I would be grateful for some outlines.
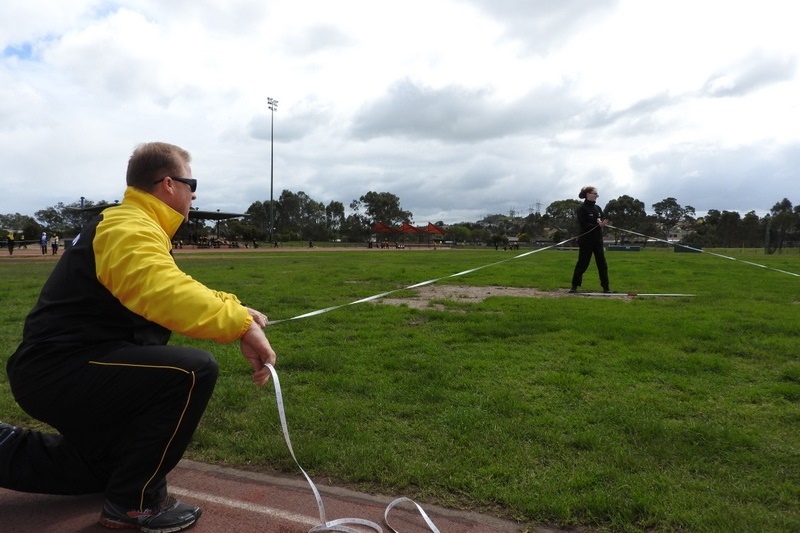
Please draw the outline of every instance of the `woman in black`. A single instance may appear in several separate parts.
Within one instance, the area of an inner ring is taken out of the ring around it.
[[[604,293],[610,293],[607,264],[605,259],[603,245],[603,228],[609,224],[609,220],[604,220],[601,208],[595,204],[599,195],[596,188],[592,186],[582,187],[578,197],[585,200],[576,212],[581,234],[578,238],[579,250],[579,257],[574,270],[570,292],[575,294],[582,283],[582,278],[589,265],[593,253],[598,271],[601,284]]]

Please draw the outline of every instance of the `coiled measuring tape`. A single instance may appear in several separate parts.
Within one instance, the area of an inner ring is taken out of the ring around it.
[[[317,503],[321,523],[311,528],[308,533],[336,532],[345,533],[363,533],[362,531],[350,526],[360,526],[368,528],[378,533],[383,533],[381,526],[373,521],[357,518],[343,518],[327,521],[324,506],[320,493],[309,476],[299,463],[294,453],[289,434],[280,384],[277,373],[273,365],[267,363],[265,367],[270,371],[276,395],[276,401],[284,439],[291,456],[311,488]],[[403,503],[412,503],[417,509],[432,533],[441,533],[434,524],[422,507],[412,500],[405,497],[401,497],[392,501],[384,511],[384,522],[392,533],[401,533],[389,524],[388,516],[392,509]]]

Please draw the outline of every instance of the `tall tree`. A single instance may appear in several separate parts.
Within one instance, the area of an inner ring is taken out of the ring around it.
[[[345,220],[345,209],[343,204],[338,201],[332,201],[326,206],[325,210],[326,226],[332,237],[337,238],[341,236],[341,230]]]
[[[721,213],[717,230],[718,244],[723,247],[735,247],[741,245],[741,218],[738,212],[733,212],[725,210]]]
[[[531,241],[543,238],[545,229],[544,218],[542,214],[538,213],[532,213],[525,217],[524,222],[523,230]]]
[[[40,222],[44,229],[51,233],[56,233],[62,236],[72,236],[77,235],[92,216],[81,209],[109,205],[111,204],[107,201],[103,200],[96,202],[91,200],[85,199],[82,205],[78,202],[67,204],[60,202],[56,205],[35,212],[36,219]]]
[[[792,208],[792,204],[786,197],[782,200],[774,205],[770,212],[771,216],[771,226],[774,237],[774,245],[769,246],[780,251],[783,247],[785,241],[788,234],[792,231],[794,223],[794,214]],[[772,235],[769,239],[773,240]]]
[[[370,226],[377,222],[381,222],[391,225],[399,225],[403,222],[413,220],[412,212],[403,210],[400,206],[400,200],[396,195],[386,192],[376,192],[370,191],[359,198],[360,205],[363,205],[368,222]]]
[[[234,219],[226,222],[226,235],[229,239],[241,241],[248,243],[257,240],[264,239],[266,236],[261,227],[239,220]]]
[[[278,200],[278,207],[275,219],[276,227],[279,228],[279,232],[285,235],[292,233],[299,235],[301,228],[303,206],[305,194],[301,192],[296,194],[291,191],[284,189],[281,194]]]
[[[715,246],[718,242],[717,231],[721,215],[720,211],[713,209],[709,209],[705,216],[700,218],[697,222],[695,229],[695,243],[701,245],[708,247]]]
[[[761,228],[760,219],[754,211],[750,211],[743,216],[741,224],[742,232],[742,237],[744,242],[744,246],[749,247],[759,247],[763,245],[764,233]]]
[[[63,204],[60,204],[56,207],[52,206],[35,212],[35,216],[38,221],[42,223],[45,228],[52,233],[55,232],[63,234],[65,230],[64,217],[62,216]]]
[[[661,226],[665,236],[665,240],[668,239],[670,230],[680,222],[690,221],[690,217],[695,216],[695,209],[691,206],[681,207],[675,198],[670,197],[652,205],[657,221]]]
[[[269,201],[254,201],[245,212],[248,224],[259,230],[253,239],[266,239],[269,231]]]
[[[641,227],[647,216],[644,203],[627,195],[623,195],[616,199],[610,200],[607,204],[604,211],[604,216],[611,221],[612,225],[616,228],[628,229],[632,231],[641,232]],[[615,243],[625,241],[625,233],[613,228]]]
[[[791,236],[794,241],[800,240],[800,205],[796,205],[793,209],[792,222],[792,231]]]
[[[565,233],[569,234],[575,231],[577,227],[577,221],[576,210],[582,203],[578,200],[572,199],[553,201],[546,209],[545,215],[547,219],[546,222],[552,228],[560,230]]]
[[[366,242],[370,235],[371,226],[366,223],[363,217],[359,212],[354,210],[355,212],[346,217],[342,225],[341,232],[348,242]],[[352,210],[355,202],[350,205]]]
[[[313,200],[302,192],[301,215],[301,234],[304,240],[330,240],[331,235],[327,228],[327,223],[325,206],[320,202]]]

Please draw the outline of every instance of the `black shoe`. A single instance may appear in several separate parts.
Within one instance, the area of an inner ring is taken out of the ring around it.
[[[567,292],[572,293],[577,293],[578,291],[576,286],[574,286]]]
[[[16,427],[6,423],[0,422],[0,447],[2,447],[5,443],[9,442],[19,434],[20,430]]]
[[[154,509],[134,510],[129,510],[124,507],[116,505],[106,500],[99,521],[101,525],[111,529],[138,529],[145,533],[174,533],[190,527],[197,521],[202,512],[199,507],[186,505],[169,496],[165,501]]]
[[[603,293],[608,294],[612,294],[615,293],[611,290],[607,288],[606,287],[603,291]]]

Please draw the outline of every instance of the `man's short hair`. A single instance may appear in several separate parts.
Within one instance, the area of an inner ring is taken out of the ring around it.
[[[183,177],[184,165],[192,160],[189,152],[175,145],[161,142],[142,143],[136,147],[129,160],[127,170],[126,181],[127,185],[149,192],[155,189],[156,181],[168,176],[173,177]]]

